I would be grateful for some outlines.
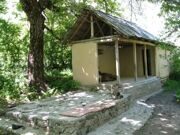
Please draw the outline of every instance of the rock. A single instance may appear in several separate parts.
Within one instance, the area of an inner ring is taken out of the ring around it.
[[[17,124],[12,124],[12,129],[15,130],[22,128],[24,129],[25,127],[23,125]]]
[[[6,100],[2,98],[0,98],[0,116],[5,114],[5,113],[7,110],[8,104]]]

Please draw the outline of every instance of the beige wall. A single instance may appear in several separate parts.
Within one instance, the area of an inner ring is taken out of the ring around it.
[[[157,70],[156,71],[156,75],[162,78],[167,78],[169,76],[170,70],[170,66],[168,60],[167,60],[169,52],[166,50],[162,49],[158,47],[156,47],[156,63],[157,61],[156,66]]]
[[[112,46],[98,45],[98,50],[99,48],[102,52],[103,53],[98,56],[99,61],[98,59],[99,63],[99,71],[103,73],[110,73],[108,74],[116,75],[115,62],[115,48],[112,44]]]
[[[74,80],[76,80],[80,82],[81,84],[86,85],[91,85],[98,84],[98,66],[97,49],[97,44],[93,42],[84,42],[86,43],[82,43],[74,44],[72,46],[72,58],[73,76]]]
[[[74,80],[78,80],[81,84],[86,85],[93,85],[98,84],[99,80],[99,71],[116,75],[115,64],[115,53],[114,55],[115,50],[114,46],[110,46],[98,45],[94,42],[86,42],[84,43],[73,44],[72,47],[72,54],[73,60],[72,58],[73,74]],[[147,46],[147,49],[150,49],[151,55],[151,67],[153,75],[160,76],[158,77],[164,78],[168,76],[170,71],[169,64],[166,58],[166,55],[168,55],[168,52],[160,48],[156,47]],[[133,54],[133,47],[125,47],[120,49],[119,48],[120,68],[120,76],[123,77],[134,77],[134,73]],[[143,67],[143,61],[142,54],[143,46],[141,45],[137,45],[137,61],[138,77],[140,77],[144,76]],[[98,56],[98,49],[102,49],[104,53]]]

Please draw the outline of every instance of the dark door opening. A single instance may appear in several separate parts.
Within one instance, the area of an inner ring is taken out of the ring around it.
[[[147,58],[147,70],[148,76],[151,76],[152,75],[151,62],[151,53],[149,49],[146,50]],[[143,72],[145,76],[145,67],[144,58],[145,60],[144,52],[144,48],[142,51],[143,65]]]

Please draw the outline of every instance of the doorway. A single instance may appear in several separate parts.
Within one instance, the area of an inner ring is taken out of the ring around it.
[[[147,59],[147,70],[148,76],[152,76],[152,68],[151,57],[151,53],[150,49],[147,49],[146,51],[147,57],[146,55]],[[145,61],[144,63],[145,58],[144,53],[144,48],[142,51],[143,65],[143,72],[145,76]]]

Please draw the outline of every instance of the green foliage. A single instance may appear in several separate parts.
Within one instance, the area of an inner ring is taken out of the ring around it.
[[[170,75],[169,80],[167,80],[165,84],[165,88],[168,90],[172,90],[176,91],[176,98],[179,103],[180,99],[180,48],[176,48],[178,47],[175,48],[171,50],[171,54],[169,59],[171,67],[171,71]]]
[[[0,97],[0,116],[4,114],[7,108],[8,104],[8,102],[4,99]]]
[[[180,14],[179,16],[180,8],[180,1],[176,0],[161,0],[162,2],[161,11],[161,15],[165,17],[166,21],[166,28],[168,29],[167,34],[168,32],[168,36],[174,35],[175,36],[178,38],[180,35],[179,29],[180,27]]]
[[[178,81],[174,80],[167,80],[164,85],[166,89],[166,90],[171,91],[173,90],[174,91],[178,89],[179,87],[180,89],[180,85]]]
[[[71,71],[69,70],[67,70],[60,72],[58,70],[54,70],[50,73],[49,74],[47,80],[48,83],[51,89],[55,89],[60,92],[62,93],[74,90],[77,90],[79,87],[80,85],[81,84],[73,80]]]
[[[9,100],[13,99],[22,100],[20,99],[31,100],[38,99],[54,95],[58,93],[62,93],[66,92],[70,90],[75,90],[79,88],[80,84],[73,80],[71,70],[71,60],[72,58],[71,49],[69,46],[62,44],[62,40],[66,32],[71,28],[75,21],[82,8],[87,6],[91,6],[92,2],[97,5],[97,9],[103,10],[109,12],[116,14],[120,13],[119,10],[119,5],[116,0],[81,0],[77,1],[67,0],[53,0],[55,7],[53,11],[45,10],[46,20],[45,24],[50,30],[45,29],[44,46],[45,57],[44,61],[45,65],[45,69],[46,83],[49,88],[47,92],[43,93],[42,95],[38,95],[33,88],[29,88],[27,84],[27,62],[29,39],[29,35],[26,26],[20,25],[25,23],[24,16],[18,12],[17,11],[17,16],[22,17],[19,23],[19,25],[11,23],[5,20],[0,19],[0,96]],[[5,14],[5,0],[0,0],[0,13]],[[21,5],[17,3],[18,11],[22,12]]]
[[[169,91],[175,91],[176,95],[176,98],[177,102],[180,102],[180,80],[167,80],[164,85],[165,89]]]
[[[5,12],[6,8],[5,3],[6,5],[6,0],[1,0],[0,3],[0,13],[1,13]]]
[[[177,102],[180,102],[180,89],[176,92],[176,96]]]
[[[176,48],[172,50],[172,53],[170,58],[171,66],[172,76],[173,74],[172,78],[173,77],[172,79],[180,80],[180,48]]]
[[[25,77],[26,59],[25,57],[27,53],[27,48],[24,44],[26,39],[28,39],[26,37],[21,39],[20,36],[20,29],[19,27],[4,20],[0,19],[0,30],[1,28],[0,35],[0,82],[0,97],[5,97],[11,99],[20,97],[21,90],[24,88],[26,83],[25,80],[24,75]]]

